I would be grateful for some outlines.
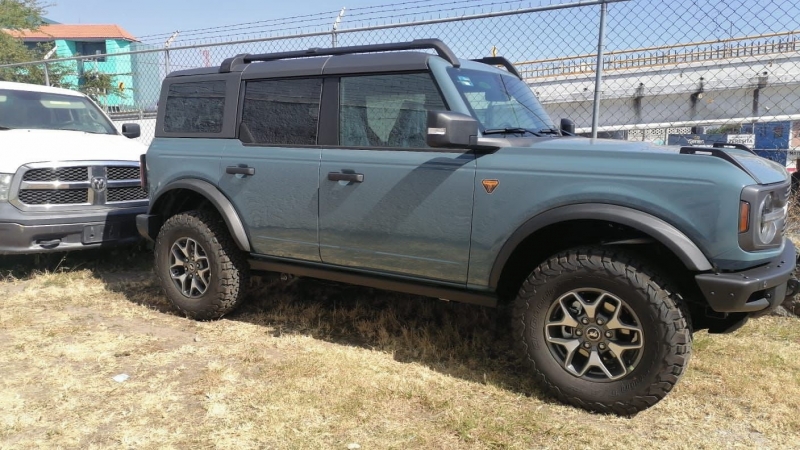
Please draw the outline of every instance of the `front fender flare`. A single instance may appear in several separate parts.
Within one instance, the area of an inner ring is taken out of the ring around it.
[[[186,189],[197,193],[205,197],[209,202],[213,204],[224,220],[231,235],[238,247],[245,252],[251,252],[251,246],[244,225],[230,200],[216,187],[208,182],[196,179],[181,179],[170,183],[161,190],[158,195],[151,203],[151,209],[150,214],[157,214],[157,211],[151,210],[165,194],[176,189]]]
[[[496,258],[490,274],[490,287],[497,288],[504,267],[513,252],[523,240],[540,229],[557,223],[575,220],[601,220],[621,224],[637,230],[648,235],[665,246],[676,255],[689,270],[700,272],[710,271],[714,268],[702,251],[682,232],[668,223],[650,214],[626,207],[607,204],[576,204],[554,208],[538,215],[528,220],[515,231],[502,247]]]

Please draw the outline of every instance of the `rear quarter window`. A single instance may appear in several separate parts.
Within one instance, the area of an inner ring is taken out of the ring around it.
[[[221,133],[223,125],[226,88],[226,82],[222,80],[180,83],[174,83],[169,86],[165,108],[163,128],[165,132],[176,133]]]

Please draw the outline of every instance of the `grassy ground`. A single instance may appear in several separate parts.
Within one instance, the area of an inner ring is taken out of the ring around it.
[[[151,254],[138,249],[44,257],[4,258],[0,260],[0,448],[210,448],[345,448],[356,443],[362,448],[723,448],[735,447],[787,448],[800,446],[800,320],[773,317],[755,320],[731,336],[696,333],[691,367],[677,388],[657,406],[631,419],[595,415],[542,398],[509,351],[510,344],[503,311],[300,279],[292,284],[270,281],[255,283],[245,308],[220,321],[200,323],[178,316],[160,292],[150,267]],[[118,374],[130,375],[123,383],[111,379]]]

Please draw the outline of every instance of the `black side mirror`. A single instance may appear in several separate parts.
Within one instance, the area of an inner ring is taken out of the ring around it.
[[[122,125],[122,135],[130,139],[137,138],[141,136],[140,124],[127,123]]]
[[[574,136],[575,136],[575,125],[573,121],[569,119],[563,118],[562,118],[560,122],[560,126],[562,133],[567,135]]]
[[[449,148],[470,148],[478,134],[479,129],[477,120],[470,116],[464,114],[446,111],[428,111],[427,122],[427,129],[426,142],[431,147],[438,148],[442,147]]]

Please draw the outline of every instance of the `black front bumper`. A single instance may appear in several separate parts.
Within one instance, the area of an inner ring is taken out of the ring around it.
[[[767,313],[784,301],[787,293],[787,286],[794,273],[797,257],[795,248],[790,240],[784,238],[784,250],[780,256],[769,263],[755,268],[737,272],[727,273],[712,273],[696,275],[696,280],[711,309],[719,313],[747,313],[751,316],[757,316]]]
[[[147,211],[146,207],[70,212],[23,213],[9,204],[0,204],[0,254],[23,254],[67,251],[113,245],[119,245],[136,242],[140,239],[135,224],[135,216]]]

